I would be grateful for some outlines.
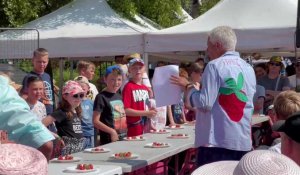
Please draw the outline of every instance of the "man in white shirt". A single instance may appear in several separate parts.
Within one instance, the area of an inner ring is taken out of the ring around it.
[[[210,59],[203,73],[201,83],[202,87],[198,92],[194,89],[189,90],[187,100],[190,99],[191,105],[197,109],[196,114],[196,133],[195,144],[199,147],[198,152],[198,158],[197,162],[199,166],[216,161],[227,160],[238,160],[249,151],[252,149],[251,132],[251,123],[252,113],[254,109],[253,104],[253,97],[256,90],[256,80],[253,68],[248,63],[241,59],[239,53],[235,52],[235,48],[237,40],[235,33],[230,27],[222,26],[213,29],[209,35],[207,43],[207,53]],[[189,89],[189,83],[178,77],[172,75],[171,82],[184,88]]]

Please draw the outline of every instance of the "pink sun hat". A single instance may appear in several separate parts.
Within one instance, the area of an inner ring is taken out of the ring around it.
[[[70,80],[66,82],[63,87],[62,93],[65,94],[69,94],[74,95],[80,93],[84,93],[84,92],[81,86],[78,82],[71,80]]]
[[[47,161],[43,154],[41,152],[36,149],[24,145],[18,144],[1,144],[0,147],[0,174],[11,175],[18,175],[22,174],[31,175],[47,175],[48,170],[48,166]]]
[[[266,150],[256,150],[248,153],[239,161],[220,161],[212,163],[207,164],[200,167],[193,172],[192,175],[300,175],[300,167],[292,160],[284,155]]]

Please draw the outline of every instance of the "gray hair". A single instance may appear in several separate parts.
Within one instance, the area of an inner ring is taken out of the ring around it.
[[[214,28],[209,34],[209,39],[212,44],[214,44],[217,42],[219,42],[223,47],[226,51],[234,51],[237,42],[237,38],[235,33],[232,28],[231,28],[227,26],[221,26]]]

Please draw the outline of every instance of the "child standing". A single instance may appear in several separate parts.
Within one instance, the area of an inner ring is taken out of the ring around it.
[[[47,116],[46,112],[46,108],[44,104],[39,101],[42,96],[43,96],[44,90],[44,84],[42,80],[38,77],[33,75],[27,78],[27,80],[26,85],[27,83],[27,91],[28,96],[26,99],[26,101],[30,108],[31,112],[35,114],[38,120],[41,121]],[[52,132],[51,131],[52,135],[57,139],[53,142],[56,147],[59,144],[63,146],[64,146],[64,143],[56,133]]]
[[[94,111],[93,118],[94,126],[99,129],[100,135],[100,143],[101,145],[116,141],[126,136],[127,128],[124,107],[121,95],[117,93],[120,88],[122,84],[122,71],[119,66],[115,65],[116,66],[111,66],[106,69],[105,78],[105,82],[107,86],[104,90],[97,95],[94,105]]]
[[[73,81],[67,81],[63,87],[62,94],[62,100],[57,110],[42,120],[43,124],[47,126],[52,123],[55,122],[59,136],[61,136],[65,144],[65,146],[62,151],[62,155],[64,155],[82,151],[84,148],[85,140],[83,137],[83,133],[81,127],[82,110],[80,104],[84,96],[84,92],[81,87],[77,82]]]
[[[94,104],[92,100],[88,98],[87,97],[90,91],[89,83],[87,78],[83,76],[79,76],[74,79],[74,80],[80,84],[84,92],[84,96],[81,103],[82,113],[82,118],[81,122],[83,134],[86,140],[86,144],[85,148],[90,148],[94,147],[94,134],[93,115],[93,104]]]
[[[27,78],[27,80],[26,85],[27,83],[27,88],[26,86],[28,96],[26,99],[26,101],[29,106],[31,111],[36,114],[38,120],[40,121],[47,116],[46,109],[45,105],[41,102],[39,101],[42,97],[44,90],[44,84],[42,80],[38,77],[33,75]]]
[[[28,96],[28,91],[27,87],[28,87],[27,83],[27,79],[32,76],[36,76],[40,77],[41,80],[43,80],[44,87],[43,91],[44,91],[42,96],[40,100],[45,106],[47,115],[51,114],[53,112],[54,108],[53,92],[52,85],[52,80],[49,74],[45,73],[45,70],[48,64],[49,60],[49,55],[47,50],[43,48],[39,48],[34,51],[32,61],[33,66],[33,70],[29,74],[24,77],[22,84],[23,86],[21,90],[21,95],[25,100]],[[56,132],[56,129],[54,124],[50,124],[48,128],[51,132]]]
[[[28,77],[34,76],[34,75],[39,77],[43,80],[44,86],[44,92],[41,101],[46,107],[46,110],[47,114],[51,114],[53,111],[54,107],[53,98],[52,81],[49,74],[45,73],[45,70],[47,66],[49,61],[49,57],[48,52],[45,48],[39,48],[34,51],[32,61],[33,66],[33,70],[29,74],[25,76],[22,83],[23,87],[21,90],[21,95],[26,97],[27,98],[28,95],[27,82]]]
[[[95,64],[91,62],[87,61],[79,61],[77,67],[79,75],[82,76],[86,77],[89,81],[93,80],[95,72]],[[91,93],[87,96],[93,101],[94,101],[98,93],[98,91],[95,85],[89,82],[90,92]]]
[[[146,102],[149,102],[149,93],[148,95],[149,90],[146,86],[142,84],[142,79],[145,69],[143,60],[136,58],[133,59],[128,62],[129,70],[130,80],[125,86],[122,93],[127,122],[128,131],[127,134],[129,136],[135,136],[142,135],[143,133],[143,123],[142,116],[148,117],[150,118],[155,116],[157,112],[154,108],[150,108],[146,111]]]

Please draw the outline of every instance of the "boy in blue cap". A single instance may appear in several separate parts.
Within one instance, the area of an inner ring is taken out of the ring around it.
[[[126,116],[125,113],[121,95],[117,93],[121,86],[123,81],[122,76],[122,71],[120,67],[116,65],[107,67],[104,80],[107,86],[104,90],[97,95],[94,103],[93,122],[95,128],[99,129],[100,137],[100,143],[101,145],[117,141],[125,137],[127,132]]]

